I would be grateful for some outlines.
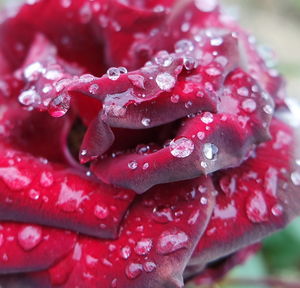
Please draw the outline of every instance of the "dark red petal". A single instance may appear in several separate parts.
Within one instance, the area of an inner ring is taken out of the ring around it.
[[[38,271],[47,269],[63,258],[67,256],[74,247],[77,235],[66,231],[65,232],[58,230],[35,225],[8,223],[4,223],[2,222],[0,226],[1,227],[0,236],[1,245],[0,246],[0,270],[2,274],[23,272]]]
[[[101,155],[108,150],[113,143],[115,138],[113,133],[111,129],[107,124],[103,122],[99,114],[98,117],[93,120],[90,124],[85,134],[83,141],[81,145],[79,158],[81,163],[85,163],[92,160],[97,158]]]
[[[97,287],[142,287],[146,288],[175,287],[182,287],[183,283],[182,274],[197,241],[201,236],[202,232],[205,227],[214,204],[211,181],[202,177],[192,181],[160,186],[139,197],[132,207],[121,231],[120,238],[114,241],[96,241],[90,238],[81,237],[75,246],[73,254],[51,269],[50,273],[54,286],[61,285],[66,288],[78,285],[92,288]],[[176,188],[176,194],[173,193]]]
[[[16,151],[1,145],[2,156],[0,162],[0,196],[1,200],[0,219],[40,224],[55,227],[68,229],[97,237],[108,238],[116,237],[119,227],[124,215],[133,199],[135,194],[134,192],[105,185],[94,179],[94,177],[82,175],[82,172],[76,171],[66,167],[49,163],[42,159],[33,158],[27,154]]]
[[[245,248],[233,254],[228,256],[224,260],[224,258],[216,261],[209,264],[209,267],[202,271],[203,267],[191,266],[186,269],[186,276],[192,284],[201,285],[212,285],[223,278],[230,270],[236,266],[244,263],[250,257],[257,252],[261,248],[261,244],[255,244]],[[198,275],[199,271],[202,272]],[[197,271],[198,267],[200,270]]]
[[[298,190],[300,183],[295,181],[300,178],[292,177],[300,174],[294,170],[295,165],[293,152],[295,145],[294,133],[291,127],[276,119],[274,119],[271,126],[272,141],[261,144],[249,159],[237,168],[220,172],[215,177],[219,194],[217,198],[213,216],[207,228],[206,232],[200,241],[194,253],[191,264],[204,263],[210,262],[225,256],[238,250],[248,245],[255,243],[276,230],[281,228],[298,214],[300,210]]]

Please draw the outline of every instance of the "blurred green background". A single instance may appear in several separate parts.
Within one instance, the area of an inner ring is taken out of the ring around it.
[[[278,68],[286,77],[288,81],[288,96],[300,99],[300,0],[222,0],[226,8],[227,12],[236,17],[243,27],[254,34],[259,42],[273,48],[276,53],[278,60]],[[289,227],[265,240],[262,251],[257,255],[248,260],[245,264],[234,269],[222,282],[206,288],[262,288],[266,287],[285,288],[300,288],[300,219],[296,219]],[[9,3],[21,0],[5,0]],[[6,2],[4,0],[0,0],[0,3]],[[281,284],[278,280],[283,281]]]

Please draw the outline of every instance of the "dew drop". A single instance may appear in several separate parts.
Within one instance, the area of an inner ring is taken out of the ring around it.
[[[120,67],[118,67],[120,74],[126,74],[128,72],[127,68],[126,68],[122,66]]]
[[[219,150],[217,146],[211,143],[206,143],[205,145],[204,143],[203,149],[203,153],[205,157],[209,160],[216,160]]]
[[[195,47],[194,48],[194,44],[189,40],[183,39],[176,42],[175,47],[175,52],[178,53],[187,53],[193,51]]]
[[[70,96],[66,94],[61,94],[50,102],[48,110],[50,115],[54,117],[61,117],[65,115],[69,109],[70,105]]]
[[[206,205],[208,203],[208,199],[206,197],[202,197],[200,198],[200,202],[202,205]]]
[[[267,213],[267,205],[263,195],[261,191],[255,191],[255,192],[251,194],[247,201],[246,210],[247,215],[250,221],[254,223],[260,223],[268,220]]]
[[[39,94],[32,88],[33,89],[26,90],[21,93],[18,98],[19,102],[24,105],[27,106],[34,105],[39,105],[41,102],[41,98]]]
[[[291,174],[291,178],[292,182],[295,186],[300,186],[300,172],[294,171],[296,172],[292,172]]]
[[[216,0],[195,0],[195,4],[198,9],[202,12],[209,13],[207,12],[211,12],[216,9],[217,5],[218,5],[218,1]]]
[[[147,118],[143,118],[141,121],[142,125],[146,127],[149,127],[151,122],[151,119]]]
[[[278,204],[274,205],[271,209],[271,213],[275,216],[278,217],[282,216],[283,212],[283,210],[284,210],[282,205]]]
[[[89,92],[94,95],[96,95],[96,94],[99,89],[99,85],[97,84],[92,84],[89,88]]]
[[[121,74],[119,69],[115,67],[112,67],[107,70],[107,75],[109,79],[114,81],[118,79],[120,77],[120,73]]]
[[[248,97],[249,95],[249,91],[247,87],[241,87],[237,89],[238,96],[239,95],[244,97]]]
[[[132,161],[128,163],[128,168],[132,170],[134,170],[138,168],[138,163],[136,161]]]
[[[214,38],[213,38],[210,40],[210,44],[213,46],[218,46],[222,45],[223,41],[223,38],[221,37],[216,37]]]
[[[177,103],[179,102],[180,96],[178,95],[172,95],[170,99],[172,103],[176,104]]]
[[[178,250],[183,248],[187,248],[188,243],[189,239],[188,235],[184,232],[174,228],[175,229],[165,231],[159,236],[157,244],[157,252],[160,254],[164,255],[172,253]]]
[[[205,71],[208,75],[212,76],[216,76],[221,75],[222,72],[218,69],[214,67],[209,67],[211,68],[207,68]]]
[[[126,276],[130,279],[134,279],[141,275],[141,274],[143,270],[143,266],[141,264],[137,263],[130,263],[130,264],[126,266],[125,271]]]
[[[45,71],[45,69],[40,62],[35,62],[27,66],[24,70],[24,77],[25,77],[27,81],[34,81],[38,79],[39,75]]]
[[[152,216],[154,221],[162,224],[167,223],[173,221],[172,210],[170,208],[166,207],[155,207],[153,210],[153,214]]]
[[[205,133],[201,131],[200,130],[197,134],[198,139],[200,140],[204,140],[205,136]]]
[[[145,89],[145,80],[144,76],[136,74],[130,74],[132,75],[128,75],[128,78],[132,84],[136,87],[143,89]]]
[[[97,218],[102,219],[104,219],[108,217],[109,213],[109,211],[107,207],[103,205],[99,205],[99,204],[95,206],[94,210],[94,214]]]
[[[180,137],[176,139],[175,139],[170,142],[169,148],[171,153],[174,157],[181,158],[185,158],[191,155],[194,150],[194,143],[189,139],[185,137]]]
[[[138,241],[134,249],[135,253],[139,255],[147,255],[150,251],[152,247],[152,240],[148,238],[144,239],[143,239],[139,241]]]
[[[214,117],[212,113],[208,112],[205,112],[201,118],[201,121],[206,124],[209,124],[213,122],[214,121]]]
[[[40,227],[34,226],[26,226],[19,231],[18,236],[18,241],[20,245],[23,249],[27,251],[32,249],[34,248],[41,242],[42,238],[42,230]]]
[[[168,91],[174,87],[176,82],[176,80],[173,76],[166,72],[164,72],[159,74],[158,74],[155,80],[159,88],[164,91]]]
[[[264,112],[267,114],[272,115],[274,112],[274,110],[272,106],[270,105],[265,105],[263,108]]]
[[[38,200],[40,196],[40,192],[37,191],[33,189],[30,189],[28,193],[30,198],[33,200]]]
[[[154,59],[154,60],[157,64],[163,67],[168,67],[173,63],[173,59],[172,55],[171,55],[166,51],[159,51]]]
[[[41,186],[46,187],[44,188],[50,187],[53,183],[54,179],[53,174],[49,171],[45,171],[44,173],[43,171],[40,177],[40,182]]]
[[[185,69],[189,71],[195,69],[197,65],[195,58],[194,58],[190,56],[186,56],[185,58],[184,56],[184,65]]]
[[[10,189],[15,190],[20,190],[25,188],[29,186],[31,182],[31,179],[23,175],[22,174],[16,167],[1,167],[0,170],[0,177]]]
[[[131,254],[131,248],[129,246],[125,246],[121,248],[120,255],[124,260],[125,258],[125,260],[129,258]]]
[[[256,102],[252,99],[247,99],[243,101],[241,106],[244,111],[250,113],[254,112],[256,110],[257,106]]]
[[[156,269],[156,265],[155,263],[151,261],[148,261],[144,263],[143,266],[144,271],[148,273],[152,272]]]

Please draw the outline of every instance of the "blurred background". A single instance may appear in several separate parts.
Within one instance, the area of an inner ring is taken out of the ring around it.
[[[223,3],[227,12],[237,18],[244,28],[256,36],[258,42],[272,48],[276,53],[278,60],[278,69],[286,76],[288,84],[288,96],[300,99],[300,0],[221,0]],[[212,286],[200,288],[263,288],[267,287],[282,288],[300,288],[300,219],[296,219],[291,225],[284,230],[270,237],[264,241],[262,251],[242,265],[236,268],[224,279],[219,283]],[[9,3],[23,0],[0,0],[0,4],[4,2]]]

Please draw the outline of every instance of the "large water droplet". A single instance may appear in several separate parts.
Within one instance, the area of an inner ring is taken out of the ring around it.
[[[145,80],[144,76],[136,74],[130,74],[132,75],[128,75],[128,78],[132,84],[136,87],[140,88],[141,89],[145,89]]]
[[[138,164],[137,161],[132,161],[128,163],[128,167],[130,170],[134,170],[138,168]]]
[[[60,193],[58,199],[57,205],[59,205],[63,211],[68,212],[74,212],[85,198],[83,195],[83,190],[75,190],[70,187],[65,183],[62,183],[61,186]]]
[[[119,78],[121,74],[119,69],[115,67],[112,67],[107,70],[107,75],[109,79],[114,81],[118,79]]]
[[[146,238],[137,242],[137,243],[134,249],[135,253],[139,255],[147,255],[150,251],[152,247],[152,240],[148,238]]]
[[[142,125],[146,127],[149,127],[151,122],[151,119],[147,118],[143,118],[141,121]]]
[[[204,143],[203,149],[203,153],[205,157],[209,160],[216,160],[217,158],[218,152],[219,150],[217,146],[211,143],[206,143],[205,145]]]
[[[278,204],[274,205],[271,209],[271,213],[275,216],[278,217],[282,216],[284,209],[282,205]]]
[[[143,270],[143,266],[141,264],[137,263],[130,263],[130,264],[126,266],[125,272],[126,276],[130,279],[134,279],[138,277],[142,272]]]
[[[97,218],[102,219],[104,219],[108,217],[109,213],[108,207],[99,204],[95,206],[94,210],[94,214]]]
[[[34,226],[26,226],[19,231],[18,236],[18,241],[20,245],[23,249],[27,251],[32,249],[36,247],[41,241],[42,237],[42,230],[40,227]]]
[[[4,167],[0,168],[0,177],[10,189],[15,190],[19,190],[28,187],[31,182],[31,179],[23,175],[22,174],[16,167]]]
[[[159,74],[158,74],[155,80],[158,86],[161,90],[168,91],[174,87],[176,82],[176,80],[173,76],[166,72],[164,72]]]
[[[253,223],[258,223],[262,222],[267,221],[268,217],[267,210],[267,205],[263,195],[261,191],[255,191],[255,192],[251,194],[247,201],[246,210],[247,215],[250,221],[255,222]]]
[[[60,117],[64,116],[67,112],[70,106],[70,96],[67,94],[62,94],[52,100],[49,105],[48,111],[51,116],[56,117]]]
[[[188,244],[189,239],[188,235],[184,232],[175,228],[174,229],[165,231],[160,235],[157,244],[157,252],[160,254],[164,255],[172,253],[180,249],[185,248],[189,245]]]
[[[194,150],[194,143],[189,139],[185,137],[180,137],[176,139],[175,139],[170,142],[169,148],[171,153],[174,157],[181,158],[185,158],[191,155]]]

